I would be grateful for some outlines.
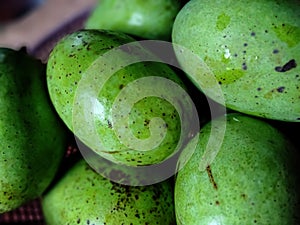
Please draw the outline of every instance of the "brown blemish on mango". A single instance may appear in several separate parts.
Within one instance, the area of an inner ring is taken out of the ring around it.
[[[206,168],[207,173],[210,181],[212,184],[214,189],[217,190],[218,188],[217,183],[216,183],[213,175],[211,169],[210,165],[209,164]]]

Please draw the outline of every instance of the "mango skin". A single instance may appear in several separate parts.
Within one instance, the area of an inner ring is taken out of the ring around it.
[[[56,113],[51,103],[47,90],[46,82],[45,65],[27,55],[23,50],[17,51],[6,48],[0,48],[0,156],[0,213],[6,212],[16,208],[29,201],[40,196],[50,184],[54,178],[57,171],[66,148],[66,138],[67,130]]]
[[[96,173],[83,159],[76,163],[48,193],[46,193],[42,199],[42,206],[45,219],[48,225],[75,224],[113,225],[118,224],[162,224],[171,225],[175,224],[175,218],[173,196],[173,188],[169,180],[154,185],[137,187],[129,186],[124,186],[112,182]]]
[[[136,0],[100,0],[85,23],[85,29],[103,29],[119,31],[141,38],[147,39],[170,40],[171,38],[171,33],[174,20],[181,7],[180,1],[174,0],[152,0],[148,1]]]
[[[84,116],[82,115],[83,121],[73,121],[73,107],[78,85],[85,73],[96,60],[101,55],[114,48],[127,43],[136,41],[133,38],[121,32],[104,30],[80,30],[69,35],[59,42],[52,51],[49,58],[47,66],[47,83],[50,96],[56,110],[69,129],[74,132],[73,122],[79,123],[82,122],[79,126],[95,126],[99,138],[103,143],[103,148],[93,148],[93,143],[86,139],[91,133],[82,134],[79,138],[86,145],[103,157],[114,162],[132,166],[150,165],[161,162],[172,155],[175,151],[180,135],[181,123],[179,115],[174,106],[162,98],[150,96],[146,98],[139,99],[131,110],[128,127],[128,132],[132,132],[137,139],[146,139],[151,135],[149,121],[156,117],[162,118],[166,124],[167,129],[167,133],[160,145],[148,151],[140,151],[129,147],[120,142],[119,137],[116,133],[111,114],[113,103],[122,89],[132,82],[145,77],[163,77],[175,83],[184,89],[186,88],[179,76],[169,67],[161,63],[153,62],[143,62],[130,65],[120,70],[108,79],[98,95],[97,100],[97,107],[101,109],[101,115],[95,117],[95,124],[89,124],[84,121]],[[176,101],[184,103],[186,99],[178,94]],[[188,118],[194,116],[186,109],[181,109],[186,111],[185,115]],[[150,84],[144,89],[151,90],[155,85]],[[102,78],[96,79],[94,83],[100,82]],[[138,99],[136,92],[131,93]],[[166,87],[167,92],[174,92]],[[161,132],[157,129],[156,133]]]
[[[178,225],[223,224],[280,224],[284,225],[293,224],[299,224],[300,219],[299,176],[299,153],[291,144],[284,135],[264,121],[243,114],[233,113],[226,116],[227,122],[225,136],[222,145],[215,158],[203,171],[199,171],[199,163],[202,157],[205,157],[204,152],[210,134],[211,124],[205,125],[200,132],[198,145],[193,155],[184,168],[177,173],[175,185],[175,211]],[[214,126],[219,127],[222,120],[218,117]]]
[[[228,108],[251,115],[283,121],[300,122],[300,38],[300,20],[299,1],[288,0],[270,1],[262,0],[248,1],[224,1],[192,0],[187,3],[178,14],[175,20],[172,33],[172,42],[190,49],[205,63],[222,88],[225,99],[225,104]],[[199,74],[189,76],[199,89],[206,92],[207,84],[207,78],[204,70],[199,69]],[[180,60],[180,54],[176,54],[184,69],[191,67],[188,61]],[[223,104],[216,96],[208,95],[215,100]]]

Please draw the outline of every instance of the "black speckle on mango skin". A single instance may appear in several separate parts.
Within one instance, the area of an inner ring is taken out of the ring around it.
[[[276,88],[277,92],[282,93],[284,92],[285,88],[284,86],[280,86],[282,87],[278,87],[277,90]]]
[[[248,70],[246,69],[248,68],[246,63],[244,62],[242,65],[242,69],[244,70]]]
[[[280,72],[286,72],[292,69],[297,67],[297,63],[296,63],[295,59],[291,59],[291,60],[287,62],[287,63],[282,66],[277,66],[275,67],[275,71]]]

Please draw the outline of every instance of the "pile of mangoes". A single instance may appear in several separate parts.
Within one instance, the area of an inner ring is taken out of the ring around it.
[[[229,224],[300,224],[300,177],[299,173],[300,93],[300,2],[296,0],[256,0],[252,1],[198,0],[182,1],[171,0],[149,1],[131,0],[101,0],[90,15],[82,29],[67,35],[55,45],[46,64],[32,58],[24,50],[0,49],[0,136],[1,140],[0,161],[0,213],[8,212],[35,198],[41,198],[46,225],[76,224],[112,225],[123,224],[206,225]],[[71,133],[83,156],[62,174],[58,174]]]

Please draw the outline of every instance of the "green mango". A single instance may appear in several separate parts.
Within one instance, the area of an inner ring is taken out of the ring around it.
[[[162,224],[171,225],[175,224],[175,218],[173,196],[173,189],[170,180],[147,186],[124,186],[113,182],[101,176],[92,169],[84,160],[81,160],[74,165],[42,199],[42,207],[45,219],[48,225],[75,224],[113,225],[120,224]]]
[[[99,0],[97,5],[89,16],[85,24],[85,28],[90,29],[104,29],[120,31],[128,34],[147,39],[170,40],[173,23],[175,18],[181,7],[180,1],[174,0],[150,0],[146,1],[138,0]]]
[[[123,44],[125,44],[135,40],[128,36],[121,34],[117,36],[113,33],[108,31],[92,30],[81,30],[68,35],[59,41],[51,52],[48,59],[47,66],[47,85],[51,100],[53,103],[56,110],[68,128],[72,131],[73,127],[72,112],[73,104],[77,87],[82,77],[85,72],[99,56],[113,48]]]
[[[67,130],[59,118],[51,103],[47,90],[46,82],[45,65],[26,54],[23,50],[18,51],[6,48],[0,48],[0,213],[12,210],[31,200],[40,196],[46,189],[54,178],[64,154],[66,147],[66,132]]]
[[[135,51],[132,46],[120,50],[117,54],[126,54],[120,57],[109,54],[122,45],[134,42],[132,38],[122,32],[103,30],[80,30],[69,35],[60,41],[51,52],[47,65],[47,82],[51,99],[59,115],[72,132],[88,147],[103,157],[111,161],[131,166],[151,165],[162,161],[172,156],[184,142],[185,138],[181,139],[180,135],[190,132],[191,123],[196,118],[191,104],[187,105],[188,96],[185,92],[185,86],[179,76],[168,66],[159,62],[148,62],[140,61],[118,69],[118,66],[132,56],[125,51]],[[144,49],[137,42],[135,47]],[[120,120],[116,119],[117,113]]]
[[[190,0],[181,10],[175,19],[172,34],[172,42],[179,46],[175,52],[183,68],[189,68],[194,67],[190,60],[186,60],[181,53],[181,47],[186,48],[193,52],[204,65],[193,74],[188,74],[197,87],[214,100],[234,110],[259,117],[277,120],[299,122],[300,118],[300,38],[300,6],[299,1],[291,0],[280,0],[276,1],[262,0],[231,1],[223,0],[219,1],[199,0]],[[213,76],[223,92],[225,101],[209,92],[209,79]]]
[[[175,206],[177,225],[228,224],[276,224],[280,225],[299,224],[300,220],[300,198],[299,153],[289,140],[282,133],[265,121],[239,113],[234,113],[211,120],[215,123],[208,123],[201,129],[196,150],[184,167],[176,174],[175,189]],[[223,127],[224,119],[226,124],[225,134],[220,149],[211,149],[207,148],[212,126],[218,130]],[[216,156],[207,160],[212,155]]]

